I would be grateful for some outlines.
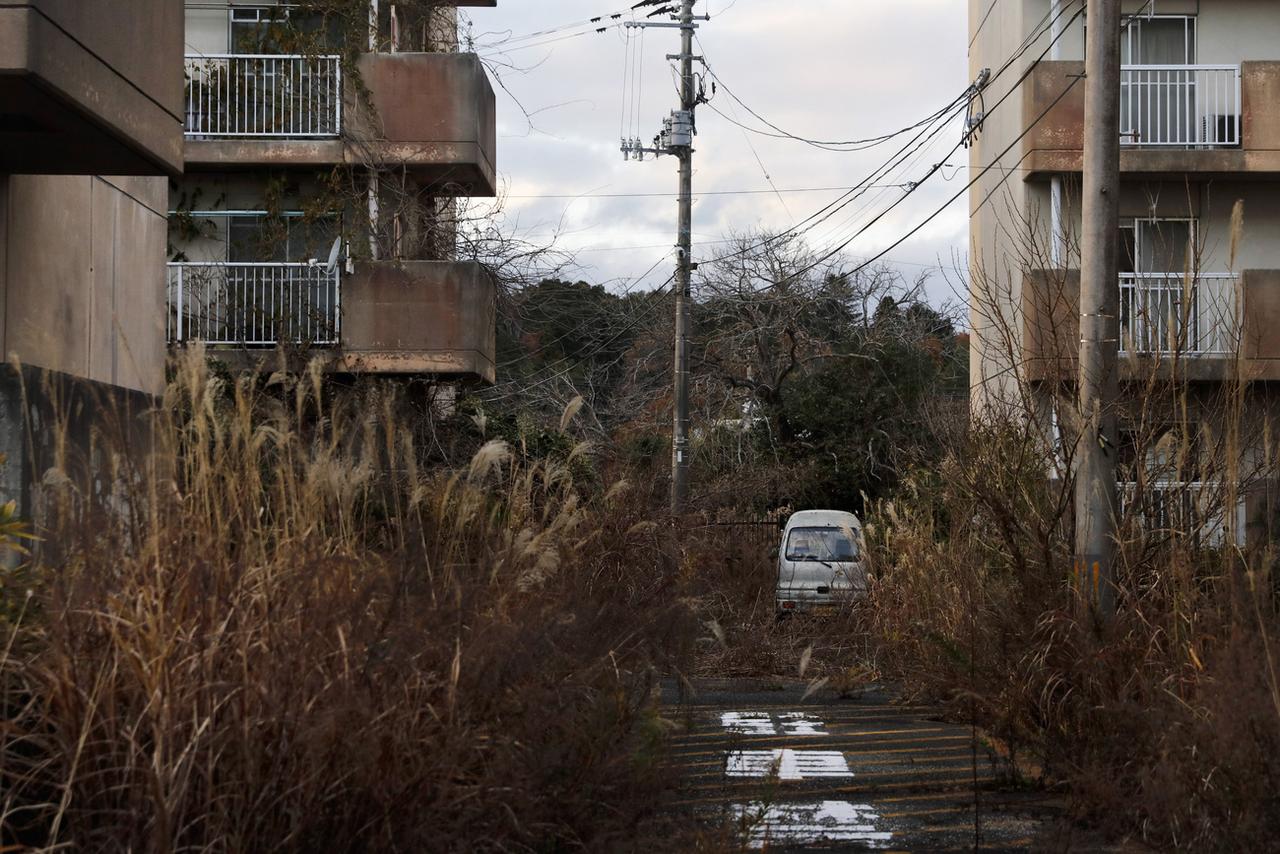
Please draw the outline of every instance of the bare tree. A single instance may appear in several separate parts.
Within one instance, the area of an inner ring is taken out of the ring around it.
[[[708,380],[741,394],[738,404],[750,408],[759,405],[784,441],[793,435],[782,404],[785,387],[810,362],[833,358],[869,358],[865,353],[850,353],[851,338],[867,330],[882,299],[905,296],[911,291],[892,270],[882,266],[848,273],[850,265],[840,258],[818,265],[813,251],[795,234],[749,233],[735,236],[711,261],[702,263],[694,287],[697,303],[696,368]]]

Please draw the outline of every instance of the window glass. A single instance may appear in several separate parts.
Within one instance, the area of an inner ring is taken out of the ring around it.
[[[1196,63],[1196,19],[1192,17],[1154,17],[1136,16],[1128,25],[1122,40],[1122,63],[1128,65],[1187,65]]]
[[[797,561],[851,561],[857,559],[857,547],[847,530],[841,528],[825,527],[800,527],[792,529],[789,535],[785,554],[786,560]]]
[[[256,263],[283,262],[288,260],[287,224],[279,220],[257,215],[230,216],[228,227],[228,261],[235,263]]]
[[[304,263],[311,260],[323,261],[327,260],[333,241],[340,233],[340,219],[336,216],[306,217],[296,214],[273,217],[249,214],[228,217],[228,261],[243,263]]]
[[[1192,244],[1192,223],[1187,220],[1137,220],[1136,225],[1138,270],[1142,272],[1159,273],[1186,273],[1191,263],[1190,253]]]

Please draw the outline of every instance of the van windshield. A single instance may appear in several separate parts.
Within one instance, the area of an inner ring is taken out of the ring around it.
[[[789,534],[785,555],[786,559],[792,561],[852,561],[857,559],[857,547],[845,529],[825,527],[801,527],[793,529]]]

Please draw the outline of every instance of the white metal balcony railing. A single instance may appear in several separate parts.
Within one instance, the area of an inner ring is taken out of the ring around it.
[[[1185,481],[1157,480],[1140,485],[1133,482],[1121,483],[1119,489],[1122,513],[1132,513],[1142,529],[1150,534],[1194,538],[1202,547],[1219,548],[1229,543],[1228,515],[1226,507],[1227,496],[1224,483],[1214,481]],[[1232,512],[1235,544],[1243,544],[1247,511],[1243,499],[1238,497]]]
[[[340,272],[327,273],[324,267],[305,263],[169,263],[167,329],[169,343],[182,343],[197,340],[216,345],[269,346],[285,343],[300,345],[336,345],[340,335]]]
[[[342,124],[342,70],[339,56],[253,55],[189,55],[186,59],[186,133],[189,138],[329,138],[340,135]]]
[[[1190,280],[1182,274],[1126,274],[1121,277],[1120,290],[1121,334],[1120,351],[1129,354],[1170,353],[1176,352],[1186,355],[1228,355],[1236,352],[1240,338],[1240,304],[1236,279],[1230,274],[1201,274]]]
[[[1121,133],[1124,144],[1143,147],[1234,147],[1241,145],[1241,70],[1239,65],[1142,65],[1123,67],[1121,73]]]

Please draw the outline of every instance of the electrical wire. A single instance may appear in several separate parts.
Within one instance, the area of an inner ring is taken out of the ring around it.
[[[893,132],[860,140],[828,141],[809,138],[789,132],[766,119],[739,98],[706,61],[706,51],[703,47],[703,63],[708,73],[725,92],[748,113],[772,130],[771,132],[759,130],[725,114],[711,103],[706,103],[712,110],[740,128],[766,137],[794,140],[823,150],[839,152],[853,152],[865,150],[876,146],[912,131],[953,109],[957,103],[966,96],[962,95],[931,115],[914,124]]]
[[[923,127],[925,128],[911,141],[872,174],[885,174],[892,165],[900,164],[913,155],[918,156],[924,150],[926,145],[936,139],[936,135],[941,132],[954,117],[946,115],[955,110],[958,105],[964,101],[966,108],[971,101],[972,88],[966,91],[966,95],[956,99],[947,108],[908,128],[905,132]],[[934,219],[992,170],[998,168],[1004,168],[998,166],[999,160],[1015,147],[1064,96],[1068,93],[1078,80],[1073,80],[1064,92],[1047,108],[1045,112],[1034,121],[990,164],[986,167],[965,186],[960,192],[956,194],[941,207],[922,222],[898,240],[887,249],[868,259],[853,270],[847,272],[843,275],[853,275],[887,256],[893,249],[898,247]],[[858,197],[856,189],[842,195],[841,199],[829,204],[805,219],[804,224],[796,224],[790,229],[777,235],[773,235],[758,243],[741,249],[736,252],[724,257],[731,257],[749,252],[780,239],[791,233],[807,234],[818,224],[827,220],[837,211],[841,210]],[[851,237],[829,253],[821,260],[812,264],[798,275],[811,269],[821,263],[825,262],[848,246],[853,240],[889,212],[898,206],[917,189],[927,178],[941,169],[948,158],[942,158],[930,171],[921,182],[915,183],[902,198],[897,201]],[[1042,28],[1038,26],[1021,45],[1019,49],[1010,60],[1004,63],[997,75],[1001,74],[1021,57],[1043,34]],[[1045,53],[1027,68],[1023,75],[997,103],[990,111],[985,111],[988,115],[1000,107],[1007,99],[1026,79],[1047,53],[1047,48]],[[598,353],[622,335],[634,328],[641,318],[637,316],[634,320],[605,342],[597,346],[594,352]],[[573,369],[570,367],[525,387],[525,391],[551,381]],[[650,292],[648,302],[652,303],[657,296],[662,294],[674,279],[674,273],[661,286]],[[871,179],[859,183],[856,187],[864,192],[874,186]],[[654,269],[661,260],[660,259],[644,274],[632,282],[637,282]],[[911,149],[912,145],[919,142],[925,134],[929,134],[925,142]],[[546,367],[553,367],[566,361],[570,358],[565,357]],[[967,133],[965,139],[953,149],[952,154],[968,139]],[[1014,170],[1004,171],[1004,180]],[[945,117],[949,120],[937,123],[937,119]],[[937,126],[930,134],[929,130],[936,122]],[[902,131],[888,137],[902,135]],[[1083,12],[1078,12],[1072,20],[1079,16]],[[1051,15],[1047,15],[1042,20],[1041,24]],[[714,74],[708,66],[708,72]],[[1056,37],[1050,46],[1057,41]],[[759,116],[747,108],[754,115]],[[738,102],[743,103],[735,97]]]
[[[899,246],[939,215],[990,171],[1017,143],[1021,141],[1078,82],[1080,78],[1073,78],[1066,90],[1043,112],[1021,132],[1012,144],[947,202],[922,223],[891,245],[888,249],[844,275],[852,275],[860,271]],[[792,275],[800,275],[828,261],[848,247],[851,243],[912,195],[918,188],[942,167],[941,163],[935,165],[920,183],[887,209],[883,211],[845,240],[804,269]],[[1021,76],[991,109],[992,113],[1012,96],[1032,73],[1062,35],[1060,32],[1035,62],[1031,63]],[[950,153],[954,154],[964,144],[963,140]],[[1081,9],[1072,19],[1072,23],[1084,13]]]
[[[598,193],[585,192],[573,194],[507,194],[502,198],[511,199],[543,199],[554,200],[626,198],[671,198],[680,196],[679,192]],[[818,187],[755,189],[745,190],[719,190],[699,191],[694,193],[694,199],[704,196],[769,195],[777,193],[792,194],[826,192],[848,192],[858,187],[839,186],[841,187]],[[906,184],[880,184],[876,188],[896,188],[905,189]],[[949,169],[953,164],[945,164]],[[955,168],[966,168],[961,165]]]
[[[841,241],[832,249],[822,254],[813,262],[800,270],[790,274],[789,278],[802,275],[830,260],[848,247],[851,243],[904,202],[908,198],[934,174],[942,168],[942,164],[961,148],[967,142],[967,137],[959,143],[917,183],[903,196],[860,228],[850,237]],[[928,220],[897,241],[887,250],[872,257],[851,271],[847,271],[844,275],[852,275],[864,269],[872,263],[882,258],[916,233],[939,214],[957,198],[963,195],[966,190],[996,166],[994,162],[987,167],[941,209],[933,214]],[[1006,102],[1021,86],[1065,32],[1066,27],[1054,38],[1039,57],[1026,68],[1021,76],[989,111],[988,115]],[[1021,141],[1042,118],[1042,114],[1017,137]],[[1034,43],[1044,31],[1037,31],[1028,36],[1027,42]],[[1077,11],[1071,20],[1072,23],[1084,13],[1082,9]],[[734,253],[726,257],[732,257],[750,251],[750,247],[743,252]],[[1019,50],[1019,55],[1026,52],[1024,48]],[[1004,68],[1009,67],[1009,63],[1005,63]],[[770,286],[779,284],[773,281]],[[1043,18],[1040,27],[1045,23]]]
[[[550,342],[543,344],[532,350],[498,366],[507,367],[549,349],[582,329],[582,324]],[[652,266],[638,277],[634,277],[623,289],[622,296],[629,296],[635,286],[646,278],[665,260],[666,256],[662,256],[656,260]]]

